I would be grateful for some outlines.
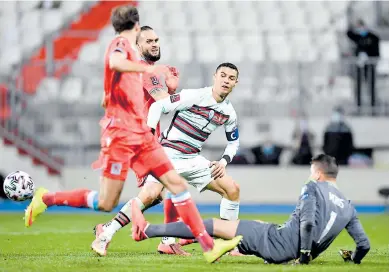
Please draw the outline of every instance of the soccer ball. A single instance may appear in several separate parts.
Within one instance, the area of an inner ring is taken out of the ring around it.
[[[34,193],[34,183],[30,175],[24,172],[20,171],[16,171],[9,174],[5,179],[3,184],[3,188],[4,192],[9,199],[16,201],[24,201],[33,197]]]

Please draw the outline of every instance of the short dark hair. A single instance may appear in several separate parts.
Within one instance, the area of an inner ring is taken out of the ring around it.
[[[335,158],[331,156],[324,154],[320,154],[318,155],[313,157],[311,161],[311,164],[313,164],[317,166],[326,176],[332,178],[336,178],[338,174],[338,170],[339,171],[337,162]]]
[[[116,7],[112,11],[111,18],[111,22],[114,29],[116,33],[120,33],[126,30],[131,30],[134,28],[135,24],[139,22],[139,14],[137,8],[133,6],[129,5],[124,5]]]
[[[220,68],[225,67],[235,70],[236,72],[237,70],[237,77],[239,77],[239,71],[236,65],[235,65],[231,63],[225,62],[226,63],[221,63],[216,69],[216,73]]]
[[[143,26],[142,26],[140,30],[141,32],[151,30],[153,30],[153,28],[147,25]]]
[[[145,25],[146,26],[142,26],[140,29],[140,31],[138,35],[137,36],[136,41],[137,45],[139,40],[140,34],[144,31],[153,30],[153,28],[149,26]]]

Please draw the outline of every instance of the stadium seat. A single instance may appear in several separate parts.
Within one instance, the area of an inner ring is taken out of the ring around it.
[[[63,16],[60,10],[52,9],[53,10],[48,9],[50,10],[46,10],[42,11],[42,16],[43,14],[42,20],[42,24],[45,34],[50,34],[56,32],[62,27],[63,23]]]
[[[69,20],[72,16],[74,16],[80,12],[84,7],[84,1],[62,1],[61,6],[61,11],[63,12],[63,16],[65,20]],[[92,3],[97,1],[90,1],[90,4],[94,4]]]
[[[170,38],[172,42],[172,46],[174,54],[171,55],[171,59],[173,59],[178,62],[183,63],[190,63],[193,59],[193,48],[191,38],[187,35],[175,35]],[[164,46],[161,50],[162,55],[166,54],[166,49]]]
[[[18,8],[20,12],[24,13],[36,8],[39,4],[40,1],[38,0],[31,0],[27,1],[19,1],[18,4]]]
[[[0,52],[1,56],[0,63],[1,71],[8,71],[12,69],[12,67],[16,66],[21,62],[22,58],[22,53],[20,47],[16,45],[16,46],[9,47],[5,48],[3,52]]]
[[[34,102],[37,103],[41,103],[50,101],[54,101],[59,98],[60,88],[60,81],[56,78],[51,77],[47,77],[42,80],[38,86],[36,94],[34,97]]]
[[[82,81],[80,78],[74,77],[68,77],[68,78],[64,80],[61,87],[60,96],[61,100],[66,103],[72,103],[80,101],[82,94]]]
[[[3,1],[0,6],[0,12],[2,16],[9,14],[16,14],[17,10],[17,5],[20,3],[16,1]]]
[[[92,43],[88,43],[84,44],[80,51],[79,56],[79,61],[88,64],[96,64],[101,56],[100,43],[98,42],[90,42]]]
[[[25,56],[26,55],[33,53],[34,51],[38,49],[43,41],[43,36],[40,29],[36,28],[37,29],[32,29],[28,31],[23,35],[21,37],[22,52]]]
[[[22,15],[20,23],[20,27],[25,30],[38,29],[41,27],[41,23],[42,19],[41,15],[41,11],[37,10],[32,10],[28,12],[27,12]]]
[[[80,120],[79,119],[78,126],[80,131],[81,137],[80,136],[83,145],[90,145],[94,144],[100,140],[100,136],[101,132],[100,133],[99,119],[97,118],[84,118]]]
[[[96,105],[100,105],[104,92],[103,81],[98,77],[95,76],[88,79],[86,85],[85,91],[83,93],[82,98],[81,98],[83,103],[88,104]]]
[[[164,19],[164,27],[166,27],[171,30],[176,31],[185,31],[187,30],[188,22],[188,18],[184,13],[180,12],[181,13],[175,13],[175,15],[173,16],[166,16],[168,17]]]

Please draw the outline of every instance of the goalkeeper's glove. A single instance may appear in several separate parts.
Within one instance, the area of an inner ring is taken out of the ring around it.
[[[300,250],[300,256],[298,260],[298,264],[309,264],[309,263],[312,259],[311,252],[310,250]]]
[[[340,251],[339,249],[339,253],[341,257],[342,257],[345,262],[349,262],[353,261],[352,258],[352,256],[353,252],[349,250],[345,250],[341,249]]]

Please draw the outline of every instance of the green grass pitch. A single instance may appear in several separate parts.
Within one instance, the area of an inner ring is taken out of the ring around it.
[[[131,228],[127,227],[118,233],[110,246],[107,257],[96,257],[90,249],[90,245],[93,240],[92,230],[94,225],[109,220],[113,214],[43,214],[32,227],[28,229],[24,228],[21,214],[0,213],[0,271],[72,271],[180,271],[295,271],[305,270],[316,271],[389,271],[389,215],[361,215],[360,218],[371,241],[371,250],[360,266],[343,262],[337,253],[339,249],[354,249],[355,245],[350,237],[345,232],[340,235],[326,252],[308,266],[274,265],[266,265],[261,259],[254,257],[236,257],[226,256],[222,258],[220,262],[213,264],[206,264],[203,259],[198,245],[192,245],[185,248],[194,255],[187,257],[160,255],[155,251],[160,239],[145,240],[139,243],[133,242],[129,234]],[[281,223],[287,219],[288,215],[243,215],[241,219],[259,219],[277,223]],[[162,222],[163,218],[161,214],[146,214],[146,218],[155,223]]]

